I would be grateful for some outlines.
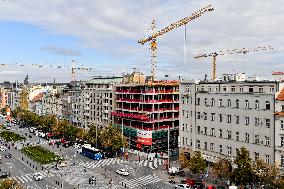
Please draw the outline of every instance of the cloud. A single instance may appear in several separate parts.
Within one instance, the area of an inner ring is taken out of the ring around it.
[[[41,50],[51,54],[59,55],[64,56],[81,56],[81,53],[78,51],[66,48],[53,46],[46,46],[39,49],[41,49]]]
[[[79,45],[83,48],[91,48],[104,55],[112,58],[110,74],[119,72],[122,66],[129,70],[140,65],[142,70],[150,74],[151,61],[148,43],[141,47],[136,41],[145,35],[152,19],[156,19],[158,30],[188,15],[211,2],[215,10],[198,18],[187,25],[187,61],[184,63],[184,26],[176,29],[158,38],[157,70],[158,74],[182,75],[196,77],[204,76],[204,74],[211,74],[211,59],[193,60],[193,56],[201,53],[238,48],[271,45],[276,49],[272,51],[242,55],[237,55],[218,57],[217,62],[217,73],[232,72],[232,68],[241,72],[245,71],[249,74],[260,73],[266,76],[271,74],[272,68],[280,70],[284,68],[281,64],[283,59],[284,32],[280,29],[284,22],[284,0],[269,1],[265,0],[230,0],[224,1],[210,0],[194,1],[182,0],[178,1],[170,0],[165,1],[155,0],[150,1],[116,0],[111,1],[95,0],[82,0],[78,1],[70,0],[16,0],[12,1],[5,1],[0,7],[0,20],[23,22],[44,28],[45,32],[57,35],[72,35],[81,40]],[[66,48],[50,46],[43,49],[48,52],[68,56],[80,53]],[[101,66],[102,70],[109,69],[109,63],[100,62],[95,67]],[[254,69],[244,69],[248,67]],[[271,65],[271,70],[267,69]]]

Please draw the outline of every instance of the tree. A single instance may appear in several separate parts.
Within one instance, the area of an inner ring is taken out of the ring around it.
[[[19,184],[16,180],[9,178],[5,179],[0,183],[0,189],[13,189],[11,188],[16,189],[22,189],[24,188],[20,185]]]
[[[249,183],[253,181],[253,172],[251,160],[249,152],[245,147],[243,147],[239,150],[237,150],[237,154],[235,159],[234,162],[237,167],[234,171],[233,174],[235,181],[238,184],[245,184]]]
[[[189,160],[185,154],[184,153],[180,153],[179,158],[179,160],[181,164],[181,168],[186,168],[188,166]]]
[[[269,184],[276,187],[278,182],[279,182],[280,172],[280,171],[279,167],[274,164],[269,164],[265,162],[262,159],[258,158],[257,159],[253,165],[253,171],[255,179],[255,180],[264,184]]]
[[[99,134],[98,139],[101,145],[101,147],[112,152],[113,153],[115,153],[120,149],[126,146],[127,146],[127,141],[125,137],[122,138],[122,136],[121,131],[117,128],[113,127],[110,125],[103,127]]]
[[[191,157],[188,163],[188,166],[191,172],[195,174],[204,173],[206,169],[206,162],[201,155],[201,152],[200,151],[196,151],[193,157]]]
[[[220,158],[217,162],[213,164],[212,169],[212,171],[213,175],[217,177],[218,178],[222,179],[222,178],[226,179],[230,179],[232,175],[232,165],[230,161],[226,159]]]
[[[87,140],[87,131],[86,133],[85,129],[81,128],[78,128],[79,130],[77,134],[77,138],[80,140]]]

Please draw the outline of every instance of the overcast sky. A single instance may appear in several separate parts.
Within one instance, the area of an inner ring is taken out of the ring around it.
[[[217,0],[213,1],[201,0],[143,0],[137,1],[129,0],[1,0],[0,5],[0,63],[9,66],[0,66],[0,81],[7,80],[23,80],[26,74],[30,75],[31,81],[42,82],[57,80],[61,82],[71,80],[71,69],[35,68],[31,66],[20,67],[14,63],[30,65],[37,64],[69,65],[73,59],[80,65],[87,67],[95,67],[95,72],[78,72],[78,79],[86,79],[93,75],[121,75],[122,71],[131,72],[134,67],[146,75],[150,75],[151,62],[149,44],[142,46],[136,41],[146,35],[152,19],[156,20],[157,28],[161,29],[211,3],[215,10],[202,16],[187,24],[187,41],[185,45],[185,27],[178,28],[158,38],[157,72],[160,79],[166,74],[174,79],[179,77],[203,79],[205,74],[211,77],[211,59],[207,58],[195,60],[193,56],[204,53],[237,48],[265,46],[271,45],[274,49],[269,51],[223,56],[217,57],[217,73],[219,78],[224,73],[245,72],[249,75],[253,75],[271,77],[271,70],[284,71],[283,61],[284,39],[284,0]],[[186,45],[187,52],[184,51]]]

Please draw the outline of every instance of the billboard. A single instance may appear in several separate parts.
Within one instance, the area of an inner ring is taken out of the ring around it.
[[[137,143],[145,145],[152,145],[152,131],[139,130],[138,128],[137,133]]]

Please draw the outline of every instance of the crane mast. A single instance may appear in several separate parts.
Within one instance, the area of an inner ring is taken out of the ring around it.
[[[148,42],[150,42],[151,60],[151,67],[152,65],[151,72],[151,76],[153,81],[157,80],[156,79],[157,56],[157,37],[161,36],[168,32],[172,31],[174,29],[187,24],[191,21],[201,16],[206,13],[213,11],[214,9],[211,4],[207,6],[197,11],[196,11],[189,16],[177,21],[162,29],[157,32],[155,31],[156,29],[155,20],[152,21],[150,29],[151,31],[151,35],[147,37],[145,37],[139,40],[138,41],[139,44],[143,45]]]

